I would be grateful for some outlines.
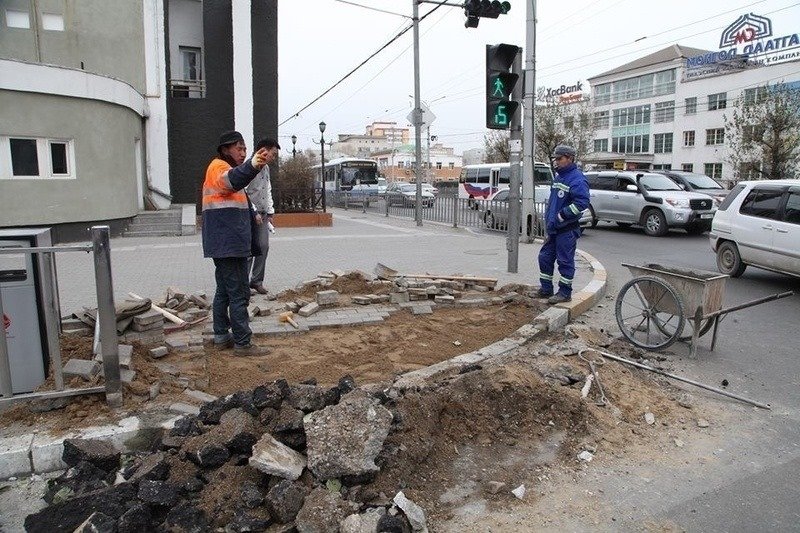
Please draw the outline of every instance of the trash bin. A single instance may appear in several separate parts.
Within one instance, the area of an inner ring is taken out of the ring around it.
[[[16,254],[0,254],[0,294],[3,311],[3,328],[5,332],[13,393],[31,392],[44,382],[48,374],[51,356],[58,355],[59,345],[60,317],[54,253],[20,253]],[[8,249],[52,246],[50,228],[16,228],[12,229],[0,229],[0,249]]]

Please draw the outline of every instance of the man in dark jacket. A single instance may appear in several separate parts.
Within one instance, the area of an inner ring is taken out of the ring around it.
[[[249,286],[248,259],[258,251],[252,249],[251,207],[244,189],[270,161],[268,151],[264,149],[258,150],[249,161],[245,161],[246,147],[242,135],[234,130],[221,134],[216,155],[207,168],[202,191],[202,236],[204,256],[213,258],[215,266],[216,290],[212,308],[215,345],[219,347],[233,347],[236,355],[252,355],[269,353],[267,349],[252,344],[247,307],[250,294]]]
[[[538,297],[547,298],[549,303],[553,304],[570,301],[572,292],[572,284],[575,271],[575,256],[577,240],[580,236],[579,221],[582,211],[589,206],[589,189],[587,179],[575,164],[576,152],[572,146],[560,145],[555,148],[552,158],[557,168],[556,174],[553,182],[545,216],[546,238],[538,256],[541,287],[538,292]],[[553,278],[555,261],[560,275],[558,292],[554,295]]]

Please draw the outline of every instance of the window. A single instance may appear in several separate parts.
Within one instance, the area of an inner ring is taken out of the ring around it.
[[[665,133],[661,134],[654,134],[654,153],[671,153],[673,145],[673,133]]]
[[[683,132],[683,137],[684,147],[690,147],[695,146],[695,130],[688,130]]]
[[[74,178],[73,163],[74,154],[71,141],[39,138],[0,137],[0,178]]]
[[[795,224],[800,224],[800,192],[794,191],[790,191],[788,196],[786,205],[784,210],[783,221]]]
[[[10,28],[30,29],[30,16],[28,11],[21,11],[19,10],[5,9],[6,26]]]
[[[663,102],[655,104],[655,112],[654,121],[655,123],[672,122],[674,119],[674,115],[675,101],[669,102]]]
[[[641,105],[632,107],[617,109],[613,110],[613,127],[627,126],[639,124],[650,124],[650,105]]]
[[[564,125],[565,129],[573,129],[575,124],[575,120],[574,117],[565,117],[564,120]]]
[[[721,179],[722,175],[722,163],[704,163],[704,173],[705,175],[715,179]]]
[[[64,31],[64,20],[63,15],[59,14],[49,13],[42,13],[42,26],[44,30],[51,31]]]
[[[744,104],[747,105],[762,102],[767,96],[767,86],[745,89],[744,94]]]
[[[622,102],[652,96],[671,94],[675,93],[675,86],[676,76],[675,69],[671,69],[653,74],[647,74],[640,76],[617,81],[599,87],[595,94],[595,104],[600,105],[612,102]],[[603,101],[598,101],[600,95],[600,87],[603,87]],[[606,97],[607,87],[610,84],[610,95]]]
[[[594,142],[594,151],[597,152],[608,152],[608,140],[607,138],[605,139],[595,139]]]
[[[621,128],[621,130],[628,130],[619,135],[612,137],[612,151],[622,153],[645,153],[649,151],[649,126],[634,126],[636,127]],[[637,130],[642,127],[642,131]]]
[[[13,176],[38,176],[39,172],[37,144],[35,139],[13,139],[9,139],[11,158]]]
[[[179,47],[182,63],[183,80],[189,80],[196,81],[202,79],[201,63],[200,58],[200,49],[191,47]]]
[[[739,166],[739,180],[755,180],[761,178],[761,171],[760,173],[761,166],[759,162],[742,162]]]
[[[727,107],[727,92],[712,94],[708,96],[708,110],[710,111],[724,109]]]
[[[613,190],[615,186],[616,182],[616,177],[611,177],[601,176],[594,174],[587,175],[587,180],[589,184],[590,189],[597,190]]]
[[[660,95],[672,94],[675,92],[676,74],[675,69],[659,72],[655,74],[655,78],[654,95]]]
[[[691,163],[684,163],[681,165],[681,169],[686,172],[693,172],[693,164]]]
[[[671,170],[672,166],[671,164],[654,164],[653,166],[653,170]]]
[[[606,83],[598,86],[594,88],[595,96],[595,105],[604,105],[610,103],[611,99],[611,88],[612,88],[610,83]]]
[[[695,97],[685,98],[685,115],[693,115],[697,113],[697,98]]]
[[[777,212],[783,192],[781,189],[771,188],[753,188],[744,200],[740,208],[740,214],[764,218],[768,218],[772,219],[777,218]]]
[[[609,127],[610,123],[609,111],[603,111],[599,112],[594,112],[594,127],[597,129],[604,129]]]
[[[724,128],[717,128],[713,129],[706,129],[706,145],[718,145],[724,143]]]
[[[455,166],[454,162],[450,162],[448,165],[449,170],[450,169],[454,169],[455,167]]]
[[[742,127],[742,140],[744,143],[761,142],[763,138],[765,131],[765,127],[762,125],[748,125]]]
[[[436,162],[436,169],[442,169],[442,162]]]
[[[583,112],[579,114],[579,123],[582,128],[588,128],[589,126],[589,117],[588,113]]]

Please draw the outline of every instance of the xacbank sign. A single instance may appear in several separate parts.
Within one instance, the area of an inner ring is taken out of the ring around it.
[[[800,35],[793,33],[773,38],[772,21],[768,18],[749,13],[739,17],[730,25],[723,30],[720,39],[720,51],[686,58],[686,79],[690,80],[724,73],[733,70],[738,70],[754,65],[768,65],[800,58]]]

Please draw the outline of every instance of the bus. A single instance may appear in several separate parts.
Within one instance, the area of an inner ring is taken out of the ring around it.
[[[377,162],[373,160],[354,158],[337,158],[324,163],[324,188],[326,192],[345,192],[355,196],[378,196],[378,183],[379,174]],[[313,166],[316,182],[319,187],[323,180],[322,171],[322,164]]]
[[[459,198],[472,200],[477,199],[485,199],[495,192],[509,188],[510,178],[510,163],[496,163],[469,165],[463,166],[459,180]],[[534,171],[535,195],[540,198],[545,198],[549,196],[549,188],[553,180],[553,175],[551,167],[545,163],[535,162]]]

